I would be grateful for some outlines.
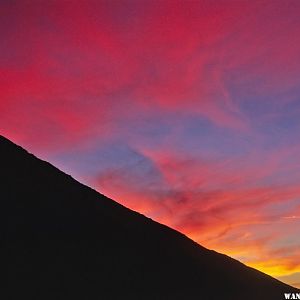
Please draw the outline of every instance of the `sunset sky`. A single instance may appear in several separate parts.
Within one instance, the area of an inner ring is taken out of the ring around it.
[[[184,233],[204,246],[229,255],[245,263],[300,288],[300,0],[225,1],[221,0],[173,1],[51,1],[18,0],[0,2],[0,133],[102,193],[131,208]]]

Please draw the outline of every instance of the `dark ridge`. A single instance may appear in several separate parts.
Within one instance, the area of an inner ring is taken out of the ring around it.
[[[1,268],[4,278],[8,279],[6,299],[57,300],[73,300],[148,299],[177,300],[196,299],[211,300],[220,299],[237,300],[284,299],[284,293],[299,292],[298,290],[254,269],[248,267],[229,257],[207,249],[199,245],[180,233],[128,209],[112,200],[81,184],[48,163],[40,160],[0,135],[0,154],[1,244],[1,255],[6,264]]]

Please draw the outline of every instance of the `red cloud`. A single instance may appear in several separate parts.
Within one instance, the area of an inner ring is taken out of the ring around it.
[[[285,89],[297,83],[290,78],[300,69],[297,58],[299,51],[299,26],[292,26],[282,15],[282,10],[296,19],[297,3],[293,2],[283,8],[277,3],[266,3],[263,8],[260,2],[239,2],[213,4],[209,2],[191,2],[187,5],[180,1],[167,1],[156,3],[123,2],[118,4],[105,2],[53,2],[41,5],[24,1],[20,3],[3,5],[2,35],[5,42],[2,46],[3,59],[0,63],[1,74],[1,126],[3,134],[16,137],[21,142],[29,145],[36,144],[44,148],[54,143],[63,144],[66,137],[72,142],[80,143],[91,130],[96,137],[119,129],[109,126],[121,118],[123,113],[128,114],[127,105],[135,118],[141,111],[171,111],[181,113],[195,113],[209,120],[215,125],[236,130],[250,131],[250,123],[233,98],[227,84],[228,74],[239,72],[244,74],[233,82],[239,86],[250,85],[255,78],[261,79],[261,85],[255,86],[262,92],[279,85]],[[111,105],[125,108],[111,111]],[[65,138],[56,139],[62,134]]]
[[[57,139],[57,144],[63,144],[65,139],[58,137],[62,135],[71,141],[80,142],[90,130],[101,136],[111,130],[110,124],[120,117],[120,110],[110,113],[111,105],[129,106],[134,115],[139,113],[136,109],[149,109],[194,112],[208,119],[219,126],[246,130],[248,123],[232,100],[224,84],[224,72],[222,65],[216,62],[220,50],[217,46],[230,35],[245,13],[254,9],[255,5],[233,3],[234,9],[227,5],[214,6],[209,3],[192,3],[185,5],[179,1],[155,3],[142,5],[137,2],[117,4],[97,3],[93,2],[53,2],[41,5],[30,2],[3,5],[2,35],[5,41],[1,50],[6,59],[1,62],[1,126],[3,134],[16,136],[20,142],[30,145],[34,144],[47,148]],[[106,123],[107,127],[98,127],[98,123]]]

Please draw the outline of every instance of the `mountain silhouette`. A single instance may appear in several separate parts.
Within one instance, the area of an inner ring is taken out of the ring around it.
[[[284,293],[299,291],[267,275],[248,267],[229,257],[207,249],[201,246],[177,231],[156,222],[136,212],[130,210],[90,188],[80,183],[48,163],[39,159],[0,135],[0,172],[1,188],[0,192],[1,204],[1,256],[4,262],[1,273],[9,280],[5,287],[8,296],[1,299],[62,300],[100,300],[121,299],[156,300],[196,299],[211,300],[220,299],[237,300],[284,299]]]

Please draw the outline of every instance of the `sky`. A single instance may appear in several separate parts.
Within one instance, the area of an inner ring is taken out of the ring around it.
[[[225,1],[221,0],[177,1],[124,1],[68,1],[2,0],[0,6],[0,133],[102,193],[129,207],[182,232],[204,246],[226,254],[294,286],[300,287],[300,18],[300,0]]]

